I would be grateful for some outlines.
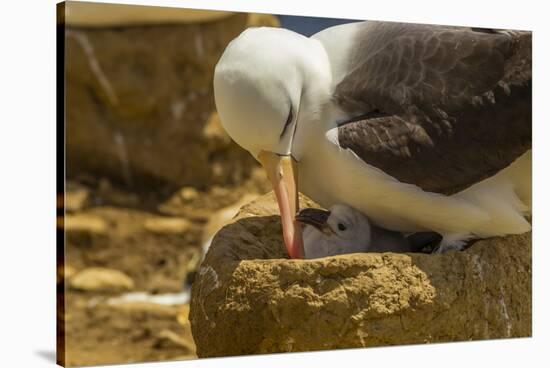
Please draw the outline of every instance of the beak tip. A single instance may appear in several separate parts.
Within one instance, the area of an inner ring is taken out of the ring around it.
[[[304,258],[304,249],[302,235],[302,227],[300,223],[295,222],[294,230],[293,234],[283,230],[283,235],[284,241],[287,251],[287,252],[291,259],[300,259]]]
[[[271,182],[278,203],[283,231],[283,238],[288,253],[291,258],[303,258],[304,254],[301,227],[296,220],[296,213],[299,207],[299,200],[297,188],[297,168],[291,156],[280,156],[272,152],[261,151],[258,157],[266,172],[268,177]]]

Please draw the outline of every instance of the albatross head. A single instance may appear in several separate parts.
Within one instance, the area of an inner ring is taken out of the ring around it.
[[[214,77],[214,89],[216,105],[222,124],[233,140],[246,149],[263,165],[271,182],[278,201],[283,229],[283,236],[290,258],[303,258],[303,248],[301,228],[295,221],[295,215],[298,209],[297,164],[302,157],[304,128],[318,120],[322,103],[327,100],[330,81],[330,69],[325,51],[320,42],[287,30],[267,28],[249,28],[229,44],[216,67]]]

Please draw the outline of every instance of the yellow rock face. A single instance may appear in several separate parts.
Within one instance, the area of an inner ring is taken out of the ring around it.
[[[162,233],[171,234],[184,233],[191,225],[189,221],[185,219],[181,218],[158,217],[145,220],[144,225],[147,230],[156,233],[164,234]]]
[[[96,267],[85,269],[72,277],[70,284],[71,288],[83,291],[95,291],[114,292],[127,291],[134,288],[134,282],[129,276],[120,271],[112,269]]]
[[[93,215],[81,214],[76,215],[65,215],[65,230],[68,232],[87,232],[95,234],[105,234],[108,229],[108,223],[103,219],[99,217]]]
[[[110,26],[133,25],[186,23],[184,24],[214,21],[229,16],[234,13],[222,11],[193,9],[189,9],[170,7],[143,6],[135,5],[82,2],[67,2],[65,6],[66,8],[66,21],[68,25],[92,27]]]
[[[248,27],[280,27],[280,23],[277,17],[273,15],[269,14],[254,13],[250,13],[248,16],[248,21],[247,23]]]

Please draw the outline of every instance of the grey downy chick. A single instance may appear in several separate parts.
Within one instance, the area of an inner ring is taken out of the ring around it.
[[[402,233],[381,228],[373,224],[366,215],[350,206],[339,204],[331,207],[329,211],[311,208],[302,209],[296,216],[296,220],[304,224],[303,235],[305,258],[318,258],[342,254],[365,252],[394,252],[398,253],[411,252],[418,252],[439,244],[442,237],[436,232],[421,232],[406,236]]]

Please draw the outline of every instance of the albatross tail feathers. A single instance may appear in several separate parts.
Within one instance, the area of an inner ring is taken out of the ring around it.
[[[485,237],[524,233],[531,229],[530,223],[525,219],[525,215],[529,214],[531,209],[531,150],[495,176],[485,180],[454,196],[475,204],[490,216],[488,220],[472,231],[476,237]]]

